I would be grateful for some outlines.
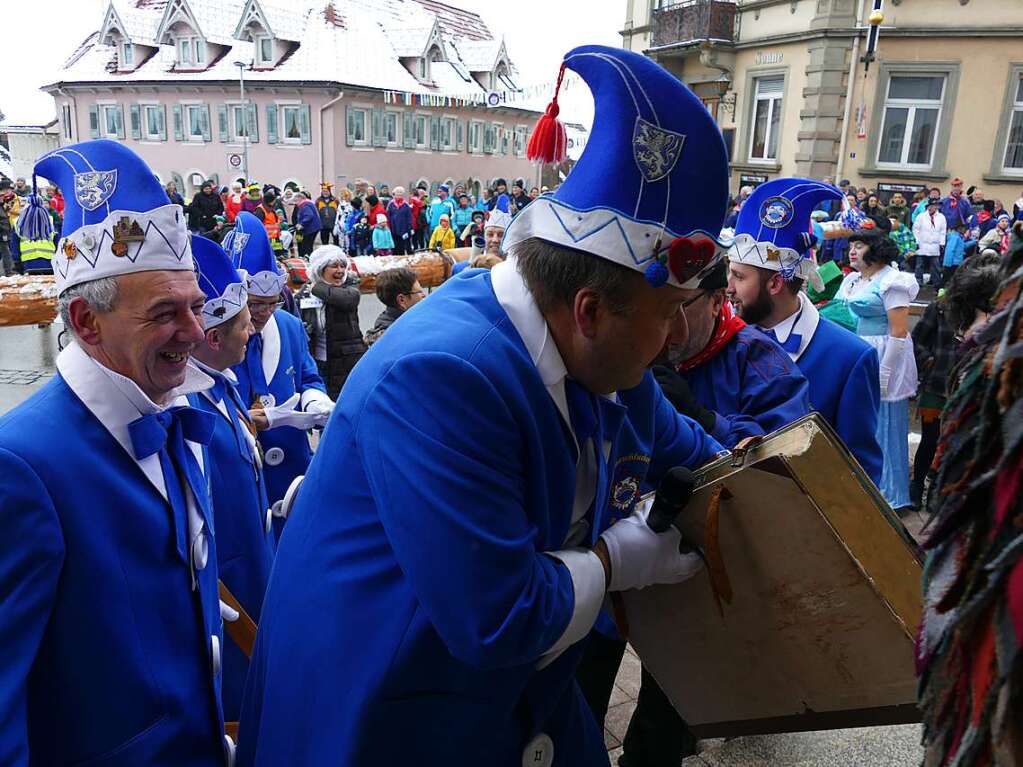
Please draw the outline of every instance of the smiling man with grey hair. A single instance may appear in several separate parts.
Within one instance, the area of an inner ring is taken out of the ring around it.
[[[144,764],[220,765],[233,745],[225,735],[220,701],[222,630],[212,512],[207,486],[205,448],[212,434],[212,416],[191,407],[186,395],[209,387],[214,381],[188,364],[190,352],[203,340],[203,292],[198,288],[184,216],[141,160],[121,144],[101,140],[65,147],[42,157],[35,171],[69,190],[63,235],[53,261],[61,316],[74,341],[58,355],[57,374],[45,387],[0,420],[0,522],[17,543],[0,551],[0,651],[5,659],[0,698],[0,763],[51,765],[88,762],[120,767]]]

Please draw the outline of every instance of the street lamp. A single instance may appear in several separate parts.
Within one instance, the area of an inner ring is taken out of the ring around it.
[[[248,65],[246,62],[236,61],[232,63],[239,68],[239,78],[240,96],[243,111],[242,118],[244,122],[244,130],[241,130],[243,146],[243,175],[247,186],[250,182],[249,173],[248,148],[248,105],[245,97],[244,76],[244,71]]]

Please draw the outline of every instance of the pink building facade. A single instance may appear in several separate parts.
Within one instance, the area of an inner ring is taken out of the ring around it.
[[[282,187],[291,184],[317,192],[321,180],[349,188],[360,178],[378,185],[462,183],[474,194],[498,177],[537,185],[538,170],[525,159],[526,141],[538,113],[527,109],[481,104],[492,87],[507,88],[513,71],[503,43],[494,39],[478,17],[428,0],[384,0],[382,7],[403,16],[372,15],[359,0],[310,0],[287,8],[270,6],[270,0],[111,0],[100,29],[72,57],[58,82],[46,87],[55,99],[62,144],[103,137],[122,141],[143,156],[162,182],[175,181],[187,199],[206,178],[223,185],[245,178]],[[408,14],[420,27],[409,29]]]

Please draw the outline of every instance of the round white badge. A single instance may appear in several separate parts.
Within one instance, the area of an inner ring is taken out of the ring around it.
[[[552,739],[544,733],[540,733],[529,742],[523,751],[522,762],[523,767],[551,767],[554,756],[554,745]]]
[[[261,404],[264,408],[270,408],[274,407],[275,403],[275,398],[271,393],[266,395],[262,395],[258,398]]]
[[[264,453],[264,460],[267,465],[272,467],[280,465],[284,461],[285,455],[283,449],[276,447],[272,447]]]

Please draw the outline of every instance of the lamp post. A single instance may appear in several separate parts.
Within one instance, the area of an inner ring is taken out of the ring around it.
[[[244,76],[244,70],[248,65],[244,62],[235,60],[234,65],[238,67],[239,71],[239,77],[240,97],[242,104],[243,112],[244,130],[242,131],[243,155],[243,174],[246,185],[250,183],[249,172],[248,147],[248,118],[249,114],[248,109],[248,105],[245,97]]]

